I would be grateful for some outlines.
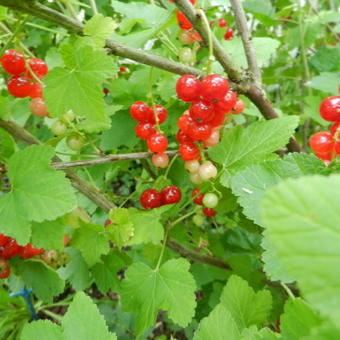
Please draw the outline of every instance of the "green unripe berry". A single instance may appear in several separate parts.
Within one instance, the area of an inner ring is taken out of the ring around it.
[[[85,138],[78,134],[73,134],[69,136],[68,136],[66,140],[66,142],[69,148],[75,151],[80,151],[84,145],[85,143]]]
[[[181,62],[185,63],[189,63],[193,62],[194,57],[193,54],[192,50],[188,47],[184,47],[179,50],[179,58]]]
[[[65,114],[60,117],[61,120],[67,123],[68,123],[72,122],[75,118],[76,117],[73,111],[72,110],[68,110]]]
[[[217,195],[213,193],[206,193],[203,198],[203,205],[208,208],[212,208],[211,209],[215,208],[218,204],[219,199]]]
[[[51,127],[51,132],[56,136],[60,136],[65,134],[67,130],[67,128],[66,124],[59,120],[58,120],[54,122]]]
[[[203,215],[201,214],[197,214],[193,216],[192,220],[194,224],[198,227],[202,226],[204,223],[205,219]]]

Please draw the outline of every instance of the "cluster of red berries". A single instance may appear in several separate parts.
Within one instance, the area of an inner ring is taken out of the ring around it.
[[[195,188],[192,194],[193,200],[193,202],[197,205],[204,206],[203,211],[202,209],[203,214],[209,217],[214,217],[217,213],[214,209],[218,204],[219,200],[218,196],[214,193],[211,192],[207,193],[200,193],[199,188]]]
[[[317,132],[310,137],[310,146],[315,153],[317,157],[327,162],[332,161],[338,155],[340,155],[340,96],[332,96],[323,100],[320,105],[320,116],[325,120],[333,123],[328,131]]]
[[[162,189],[160,192],[154,189],[148,189],[144,191],[140,197],[140,202],[143,208],[148,209],[153,209],[165,205],[178,203],[181,199],[182,196],[180,188],[174,185],[170,185]]]
[[[17,98],[31,97],[30,109],[33,115],[42,117],[48,115],[47,109],[44,101],[42,97],[43,95],[43,89],[41,84],[37,80],[43,78],[48,72],[48,68],[45,62],[38,58],[31,58],[26,60],[21,52],[11,49],[6,51],[1,58],[1,63],[4,71],[12,76],[7,83],[7,88],[10,94]]]
[[[232,28],[227,26],[228,24],[228,23],[224,18],[220,18],[219,20],[218,18],[218,25],[221,29],[222,28],[228,27],[227,28],[225,33],[224,36],[224,40],[229,40],[233,38],[234,32]]]
[[[141,101],[137,101],[131,105],[130,109],[130,113],[133,119],[137,121],[138,123],[135,130],[136,136],[143,140],[147,141],[147,146],[150,151],[155,153],[152,158],[153,164],[157,167],[163,168],[167,167],[169,160],[168,156],[165,152],[168,146],[168,142],[167,138],[160,130],[159,125],[165,122],[167,115],[167,111],[163,106],[159,105],[152,107]]]
[[[16,240],[10,237],[0,234],[0,279],[6,279],[10,274],[10,268],[9,264],[7,260],[17,255],[25,259],[31,258],[40,254],[44,249],[38,249],[34,248],[30,243],[25,246],[19,246],[16,241]]]

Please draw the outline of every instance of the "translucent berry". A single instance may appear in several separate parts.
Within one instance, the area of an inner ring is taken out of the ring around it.
[[[86,141],[83,136],[80,135],[75,133],[67,137],[66,142],[69,148],[75,151],[80,151],[83,147],[84,146]]]
[[[203,183],[203,181],[198,172],[196,173],[190,173],[189,177],[190,181],[194,184],[199,184]]]
[[[200,81],[196,76],[190,75],[182,75],[178,80],[176,84],[176,91],[178,98],[186,102],[191,102],[198,99],[200,92]]]
[[[192,160],[194,161],[186,161],[185,164],[185,169],[191,173],[197,173],[199,168],[200,164],[197,160]]]
[[[211,125],[213,127],[217,127],[223,125],[223,124],[225,120],[226,114],[222,112],[215,112],[214,118],[210,121],[209,120],[209,125]]]
[[[224,36],[224,40],[228,40],[232,39],[232,38],[234,34],[234,32],[232,28],[228,28],[225,33]]]
[[[28,69],[27,73],[27,77],[31,79],[33,79],[34,78],[32,74],[32,73],[33,72],[35,76],[41,79],[42,78],[48,73],[48,68],[45,62],[42,60],[38,58],[32,58],[27,61],[27,62],[32,72],[30,71]]]
[[[9,264],[7,260],[3,258],[0,258],[0,279],[4,279],[8,277],[9,276],[11,271],[10,268]]]
[[[314,152],[319,153],[327,153],[331,151],[334,147],[334,144],[331,133],[327,132],[320,132],[313,134],[310,138],[309,143]]]
[[[218,204],[218,202],[219,200],[217,195],[213,193],[206,193],[203,198],[203,205],[208,208],[215,208]]]
[[[217,100],[217,101],[214,105],[215,110],[218,112],[228,113],[235,105],[237,101],[237,97],[235,93],[232,91],[228,91],[226,95],[221,99]]]
[[[168,166],[169,162],[169,158],[167,154],[163,153],[157,153],[152,156],[152,162],[155,167],[160,168],[165,168]]]
[[[220,18],[219,20],[218,18],[218,25],[221,29],[222,28],[227,26],[227,22],[224,18]]]
[[[204,223],[205,221],[204,216],[203,216],[200,214],[195,214],[192,219],[193,223],[198,227],[201,227]]]
[[[176,135],[176,140],[177,138],[178,143],[182,144],[187,143],[191,143],[193,142],[189,135],[180,130],[181,131],[178,131]]]
[[[43,88],[41,84],[36,83],[32,83],[31,86],[31,90],[29,96],[32,98],[38,98],[43,96]]]
[[[67,130],[67,127],[65,123],[59,120],[58,120],[54,122],[51,127],[51,132],[56,136],[60,136],[65,134]]]
[[[38,97],[36,98],[32,98],[30,102],[30,110],[33,115],[40,117],[48,116],[47,108],[45,102],[42,98],[38,98]]]
[[[165,135],[160,133],[154,133],[147,141],[147,145],[150,151],[158,153],[162,153],[162,152],[166,151],[167,147],[168,147],[168,143],[167,139]]]
[[[210,125],[203,123],[201,124],[193,124],[191,127],[191,128],[188,133],[192,140],[195,141],[204,141],[209,138],[212,132],[212,129]]]
[[[151,209],[156,208],[161,206],[162,202],[161,198],[161,194],[157,191],[153,189],[148,189],[143,192],[140,198],[140,202],[143,208],[147,209]]]
[[[189,64],[193,62],[194,60],[194,55],[192,50],[188,47],[184,47],[180,49],[178,53],[180,61],[186,64]]]
[[[192,103],[189,110],[191,118],[197,123],[208,122],[212,120],[214,118],[215,114],[214,108],[212,104],[201,100]]]
[[[220,139],[220,134],[219,130],[213,130],[210,135],[209,138],[204,141],[204,146],[207,147],[212,147],[218,144],[218,143]]]
[[[193,200],[194,203],[198,205],[203,205],[203,201],[204,195],[203,193],[199,193],[199,188],[195,188],[192,194]]]
[[[0,256],[6,259],[9,259],[19,254],[20,248],[16,241],[17,240],[11,239],[10,240],[3,248],[1,252]]]
[[[143,140],[148,140],[152,135],[156,133],[156,131],[153,124],[151,123],[140,123],[136,126],[135,131],[135,133],[137,137]]]
[[[204,208],[203,211],[204,215],[209,216],[207,217],[212,217],[216,215],[217,213],[216,211],[210,208]]]
[[[17,77],[14,77],[10,78],[7,84],[7,88],[9,93],[15,97],[22,98],[30,96],[32,89],[32,84],[27,77],[21,76]]]
[[[335,122],[340,122],[340,96],[332,96],[323,100],[320,106],[320,114],[322,118],[328,121]]]
[[[200,158],[200,153],[198,148],[195,144],[191,143],[180,144],[179,150],[181,157],[184,161],[188,161],[197,160]]]
[[[167,116],[167,110],[161,105],[156,105],[155,108],[150,109],[152,110],[151,122],[155,124],[156,124],[156,121],[155,114],[157,114],[158,122],[158,124],[161,124],[166,120]]]
[[[133,119],[139,122],[152,122],[152,113],[153,115],[151,108],[145,103],[140,101],[136,101],[138,102],[133,103],[130,108],[130,113]]]
[[[24,56],[18,51],[13,49],[12,49],[5,51],[1,58],[1,63],[3,68],[5,72],[12,75],[17,76],[25,72],[26,69]]]
[[[176,14],[179,27],[185,30],[188,30],[192,28],[193,27],[189,20],[186,17],[181,11],[177,11],[177,14]]]
[[[336,123],[335,123],[331,126],[330,131],[331,135],[334,137],[335,137],[337,133],[337,138],[340,139],[340,122]]]
[[[181,116],[180,116],[177,122],[178,127],[183,133],[187,134],[190,129],[192,124],[193,124],[193,120],[190,115],[184,114]]]
[[[245,105],[243,101],[239,99],[238,99],[235,104],[231,111],[232,114],[239,114],[243,112],[245,107]]]
[[[184,30],[180,30],[179,35],[179,41],[183,44],[191,44],[195,41],[191,38],[191,34],[190,31]]]
[[[216,177],[217,175],[217,168],[209,161],[207,161],[202,164],[201,164],[199,169],[198,172],[203,181],[207,181]]]
[[[221,75],[215,74],[211,74],[213,75],[209,75],[203,79],[201,86],[201,94],[205,100],[223,99],[229,90],[229,85],[227,79]]]
[[[178,203],[181,199],[181,191],[177,186],[171,185],[162,189],[161,194],[162,200],[162,204],[164,205],[169,204],[173,204]]]

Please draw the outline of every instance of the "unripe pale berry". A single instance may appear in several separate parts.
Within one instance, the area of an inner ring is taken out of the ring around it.
[[[85,138],[78,134],[73,134],[69,136],[68,136],[66,140],[66,142],[70,149],[77,151],[81,150],[85,143]]]
[[[220,138],[220,134],[219,130],[213,130],[209,138],[204,141],[204,146],[207,147],[212,147],[218,144]]]
[[[195,184],[201,184],[203,181],[198,172],[196,173],[190,173],[189,177],[191,182]]]
[[[43,99],[38,97],[36,98],[32,98],[30,102],[30,110],[33,115],[40,117],[48,116],[47,108],[45,103]]]
[[[208,181],[208,180],[216,177],[217,175],[217,168],[209,161],[205,161],[200,167],[198,171],[198,173],[202,181]]]
[[[189,63],[193,62],[194,56],[192,50],[188,47],[184,47],[180,49],[178,53],[179,53],[179,58],[181,62],[185,63]]]
[[[200,163],[196,160],[192,160],[194,161],[186,161],[185,164],[185,169],[191,173],[197,173],[200,166]]]
[[[152,162],[155,167],[161,168],[165,168],[168,166],[169,162],[169,158],[167,154],[163,153],[157,153],[152,156]]]
[[[218,204],[218,202],[219,200],[217,195],[213,193],[206,193],[203,198],[203,205],[208,208],[215,208]]]
[[[205,219],[203,215],[201,214],[198,214],[194,215],[192,220],[194,224],[198,227],[202,226],[204,223]]]
[[[60,116],[60,120],[64,121],[64,122],[68,123],[72,122],[75,118],[76,117],[73,111],[74,110],[68,110],[64,115]]]
[[[63,121],[57,120],[52,124],[51,129],[52,133],[56,136],[60,136],[65,134],[67,130],[67,127]]]

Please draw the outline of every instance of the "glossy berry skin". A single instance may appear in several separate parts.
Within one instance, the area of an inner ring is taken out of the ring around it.
[[[152,113],[151,108],[145,103],[140,101],[136,101],[138,102],[133,103],[130,108],[130,113],[133,119],[139,122],[143,123],[152,121]]]
[[[220,139],[220,134],[219,130],[213,130],[209,138],[204,141],[204,146],[207,147],[212,147],[218,144],[218,143]]]
[[[39,117],[43,117],[48,116],[47,108],[45,103],[43,99],[38,97],[36,98],[32,98],[30,102],[30,110],[32,114]]]
[[[245,105],[243,101],[239,99],[238,99],[235,104],[231,111],[232,114],[239,114],[243,112],[245,108]]]
[[[31,91],[29,95],[32,98],[41,98],[43,95],[43,89],[42,85],[41,85],[37,83],[32,83],[31,86]]]
[[[159,133],[154,133],[147,141],[147,145],[150,151],[158,153],[161,153],[167,150],[168,144],[167,138],[163,134]]]
[[[7,260],[3,258],[0,258],[0,279],[4,279],[8,277],[9,276],[11,271],[10,268],[9,264]]]
[[[203,193],[199,193],[199,188],[195,188],[192,194],[192,197],[194,197],[193,202],[197,205],[203,205],[203,201],[204,195]]]
[[[0,247],[4,247],[11,239],[12,238],[4,235],[5,234],[0,234]]]
[[[5,72],[12,75],[17,76],[25,72],[26,68],[25,64],[25,60],[22,54],[18,51],[11,49],[6,51],[5,52],[1,58],[1,63],[3,68]]]
[[[189,135],[193,141],[203,141],[209,138],[212,132],[212,129],[210,125],[206,124],[202,123],[204,124],[194,124],[192,125],[190,130],[189,131]]]
[[[186,161],[185,164],[185,169],[191,173],[197,173],[199,168],[200,164],[197,160],[192,160],[194,161]]]
[[[191,182],[195,184],[199,184],[203,183],[203,181],[198,172],[194,173],[190,173],[189,178]]]
[[[209,161],[207,161],[202,164],[201,164],[199,169],[198,172],[203,181],[207,181],[216,177],[217,175],[217,168]]]
[[[177,138],[178,143],[182,144],[187,143],[191,143],[193,142],[189,135],[180,130],[181,131],[178,131],[176,135],[176,140]]]
[[[157,123],[156,120],[155,113],[157,116],[158,120],[158,124],[162,124],[166,120],[167,116],[167,111],[164,107],[160,105],[156,105],[155,107],[151,109],[152,111],[151,119],[151,123],[155,124]]]
[[[221,29],[222,28],[227,26],[227,21],[225,19],[221,18],[219,19],[218,20],[218,25]]]
[[[219,200],[217,195],[213,193],[206,193],[203,198],[203,205],[208,208],[215,208],[218,204],[218,202]]]
[[[85,144],[85,138],[78,134],[73,134],[69,136],[68,136],[66,140],[66,142],[69,148],[75,151],[80,151],[83,147]]]
[[[201,227],[204,223],[205,219],[203,218],[205,217],[200,214],[195,214],[197,215],[194,215],[192,220],[194,224],[198,227]]]
[[[200,92],[200,87],[201,83],[199,79],[195,76],[191,75],[182,75],[178,80],[176,84],[176,91],[178,98],[184,101],[185,102],[191,102],[198,99]]]
[[[194,60],[194,55],[192,50],[188,47],[184,47],[180,49],[178,53],[180,61],[187,64],[192,63]]]
[[[140,202],[143,208],[148,209],[153,209],[161,206],[162,203],[161,194],[157,191],[153,189],[148,189],[143,192],[140,198]]]
[[[182,29],[187,30],[191,29],[193,27],[191,23],[190,22],[181,11],[177,11],[176,15],[179,27]]]
[[[232,39],[232,38],[234,34],[233,30],[231,29],[233,28],[228,28],[225,33],[224,36],[224,40],[228,40]]]
[[[203,79],[201,86],[201,94],[204,99],[207,100],[221,99],[225,97],[225,96],[229,90],[229,86],[228,82],[226,78],[220,75],[216,74],[211,74],[213,75],[209,75]]]
[[[167,154],[163,153],[157,153],[152,156],[152,162],[155,167],[160,168],[165,168],[168,166],[169,162],[169,158]]]
[[[183,133],[188,134],[188,133],[190,129],[192,124],[193,124],[193,120],[190,115],[184,114],[181,116],[180,116],[177,122],[177,125],[178,127]]]
[[[340,122],[340,96],[332,96],[323,100],[320,106],[320,116],[324,119],[331,122]]]
[[[194,30],[191,30],[189,35],[192,41],[196,41],[200,42],[204,40],[202,38],[199,34],[199,33]]]
[[[228,91],[225,96],[217,101],[214,105],[215,111],[219,112],[228,113],[235,105],[237,101],[237,97],[235,93],[232,91]]]
[[[208,122],[212,120],[214,118],[215,114],[214,108],[212,104],[201,100],[194,102],[191,105],[189,110],[191,118],[196,122],[199,123]]]
[[[331,126],[330,131],[331,134],[334,138],[336,135],[336,133],[339,140],[340,138],[339,139],[340,135],[340,122],[336,123],[335,123]],[[338,131],[338,135],[337,133]]]
[[[179,150],[181,157],[184,161],[188,161],[197,160],[200,158],[200,153],[198,148],[195,144],[191,143],[180,144]]]
[[[214,128],[223,125],[223,124],[225,120],[226,114],[222,112],[215,112],[214,118],[210,121],[209,120],[209,125]]]
[[[23,246],[20,252],[20,257],[24,258],[25,259],[32,258],[34,256],[40,255],[43,249],[42,248],[38,249],[33,247],[31,244],[27,244],[24,248]]]
[[[54,122],[51,127],[51,132],[56,136],[61,136],[65,134],[67,130],[67,127],[65,123],[59,120],[58,120]]]
[[[17,77],[14,77],[10,78],[7,84],[7,88],[9,93],[15,97],[20,98],[22,98],[30,96],[32,89],[32,84],[27,77],[21,76]]]
[[[19,254],[20,248],[16,241],[17,240],[11,239],[3,248],[1,252],[0,256],[6,259],[9,259]]]
[[[333,157],[333,151],[326,153],[317,153],[314,155],[320,159],[324,160],[326,162],[331,162],[331,161]]]
[[[135,133],[137,137],[143,140],[148,140],[152,135],[156,133],[156,131],[153,124],[151,123],[140,123],[136,126],[135,131]]]
[[[313,134],[310,138],[309,143],[314,152],[319,153],[326,153],[330,152],[333,148],[334,144],[331,133],[327,132],[320,132]]]
[[[32,74],[32,73],[33,72],[35,76],[41,79],[42,78],[48,73],[48,68],[45,62],[42,60],[38,58],[32,58],[27,61],[32,71],[27,70],[27,77],[31,79],[33,79],[34,78]]]
[[[207,217],[212,217],[216,215],[217,213],[216,211],[210,208],[204,208],[203,211],[204,215],[209,216]]]
[[[161,193],[162,201],[162,205],[179,203],[178,202],[181,200],[182,194],[181,196],[181,191],[177,186],[171,185],[162,189]]]

